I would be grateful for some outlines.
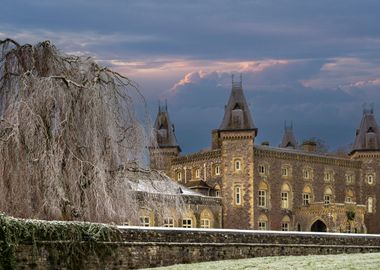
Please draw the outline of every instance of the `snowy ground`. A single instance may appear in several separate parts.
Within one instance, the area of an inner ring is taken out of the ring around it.
[[[153,268],[157,270],[182,270],[199,269],[232,270],[265,269],[272,270],[281,269],[281,270],[285,269],[314,270],[318,269],[330,270],[345,269],[380,270],[380,253],[368,253],[366,254],[353,254],[331,255],[290,256],[284,257],[265,257],[249,259],[221,261],[182,265],[178,265],[166,267]]]

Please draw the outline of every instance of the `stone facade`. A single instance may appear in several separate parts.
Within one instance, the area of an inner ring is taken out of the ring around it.
[[[292,128],[285,126],[284,138],[279,148],[266,145],[254,145],[257,132],[245,100],[241,84],[233,83],[231,94],[220,129],[212,130],[212,141],[211,150],[185,155],[179,154],[168,162],[170,166],[158,168],[163,170],[176,181],[209,196],[221,197],[223,206],[222,228],[277,230],[352,232],[380,233],[380,186],[379,182],[380,172],[380,133],[372,110],[365,110],[357,134],[352,152],[346,156],[317,153],[315,142],[305,142],[302,148],[297,145]],[[161,149],[159,144],[156,153]]]

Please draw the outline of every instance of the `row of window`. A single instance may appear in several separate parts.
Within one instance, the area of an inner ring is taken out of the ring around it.
[[[281,188],[280,199],[281,197],[281,209],[290,209],[291,207],[292,195],[291,188],[288,184],[284,183]],[[268,206],[269,190],[268,186],[265,182],[261,182],[259,186],[258,195],[258,206],[263,208],[267,208]],[[302,195],[302,204],[305,206],[309,205],[313,199],[313,194],[312,190],[310,186],[306,185],[303,190]],[[234,205],[241,205],[242,203],[241,196],[242,198],[242,187],[239,185],[235,185],[234,190]],[[323,198],[324,204],[327,205],[331,204],[333,200],[333,192],[330,187],[326,187],[324,191]],[[351,203],[355,201],[353,192],[350,188],[346,191],[345,202],[347,203]],[[367,211],[372,214],[373,211],[373,197],[368,197],[367,206]]]
[[[268,217],[264,214],[263,214],[259,216],[258,223],[258,229],[261,230],[269,230],[268,221]],[[289,231],[290,229],[290,219],[288,215],[284,216],[281,222],[281,230],[284,231]]]
[[[152,226],[151,220],[149,216],[140,216],[140,226],[148,227]],[[183,218],[182,221],[182,227],[185,228],[193,228],[195,224],[193,221],[193,218]],[[163,219],[163,223],[162,226],[165,227],[175,227],[174,219],[170,217],[168,217]],[[200,220],[200,228],[211,228],[211,223],[210,219],[206,219],[204,218]],[[124,225],[129,225],[127,221]]]
[[[200,179],[201,177],[201,168],[199,167],[197,167],[192,169],[192,177],[195,179]],[[220,165],[218,164],[213,166],[213,175],[215,176],[219,176],[220,174]],[[183,178],[182,171],[178,170],[176,172],[176,180],[178,181],[182,181]]]
[[[312,180],[314,175],[314,170],[311,168],[307,167],[302,170],[303,175],[302,173],[304,179],[307,180]],[[324,179],[326,182],[330,182],[334,180],[334,175],[335,175],[334,171],[330,169],[326,169],[324,172]],[[281,176],[284,177],[289,177],[291,174],[291,167],[288,165],[286,165],[281,167]],[[372,173],[369,173],[365,174],[365,180],[368,184],[373,185],[375,182],[375,174],[371,172]],[[261,165],[263,164],[259,165],[258,170],[260,175],[265,176],[269,174],[268,165]],[[352,173],[347,173],[345,176],[346,180],[345,178],[347,184],[353,184],[355,180],[355,175]]]

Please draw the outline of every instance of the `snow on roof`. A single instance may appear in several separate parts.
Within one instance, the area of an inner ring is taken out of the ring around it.
[[[158,194],[177,195],[183,195],[200,196],[205,197],[205,196],[190,189],[178,183],[172,179],[162,172],[155,170],[149,170],[136,169],[132,170],[126,170],[122,172],[120,176],[126,178],[132,190],[136,191],[152,193]]]

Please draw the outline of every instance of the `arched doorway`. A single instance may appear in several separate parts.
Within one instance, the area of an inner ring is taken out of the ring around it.
[[[314,232],[327,232],[327,228],[326,224],[322,221],[320,220],[318,220],[314,222],[311,227],[311,231]]]

